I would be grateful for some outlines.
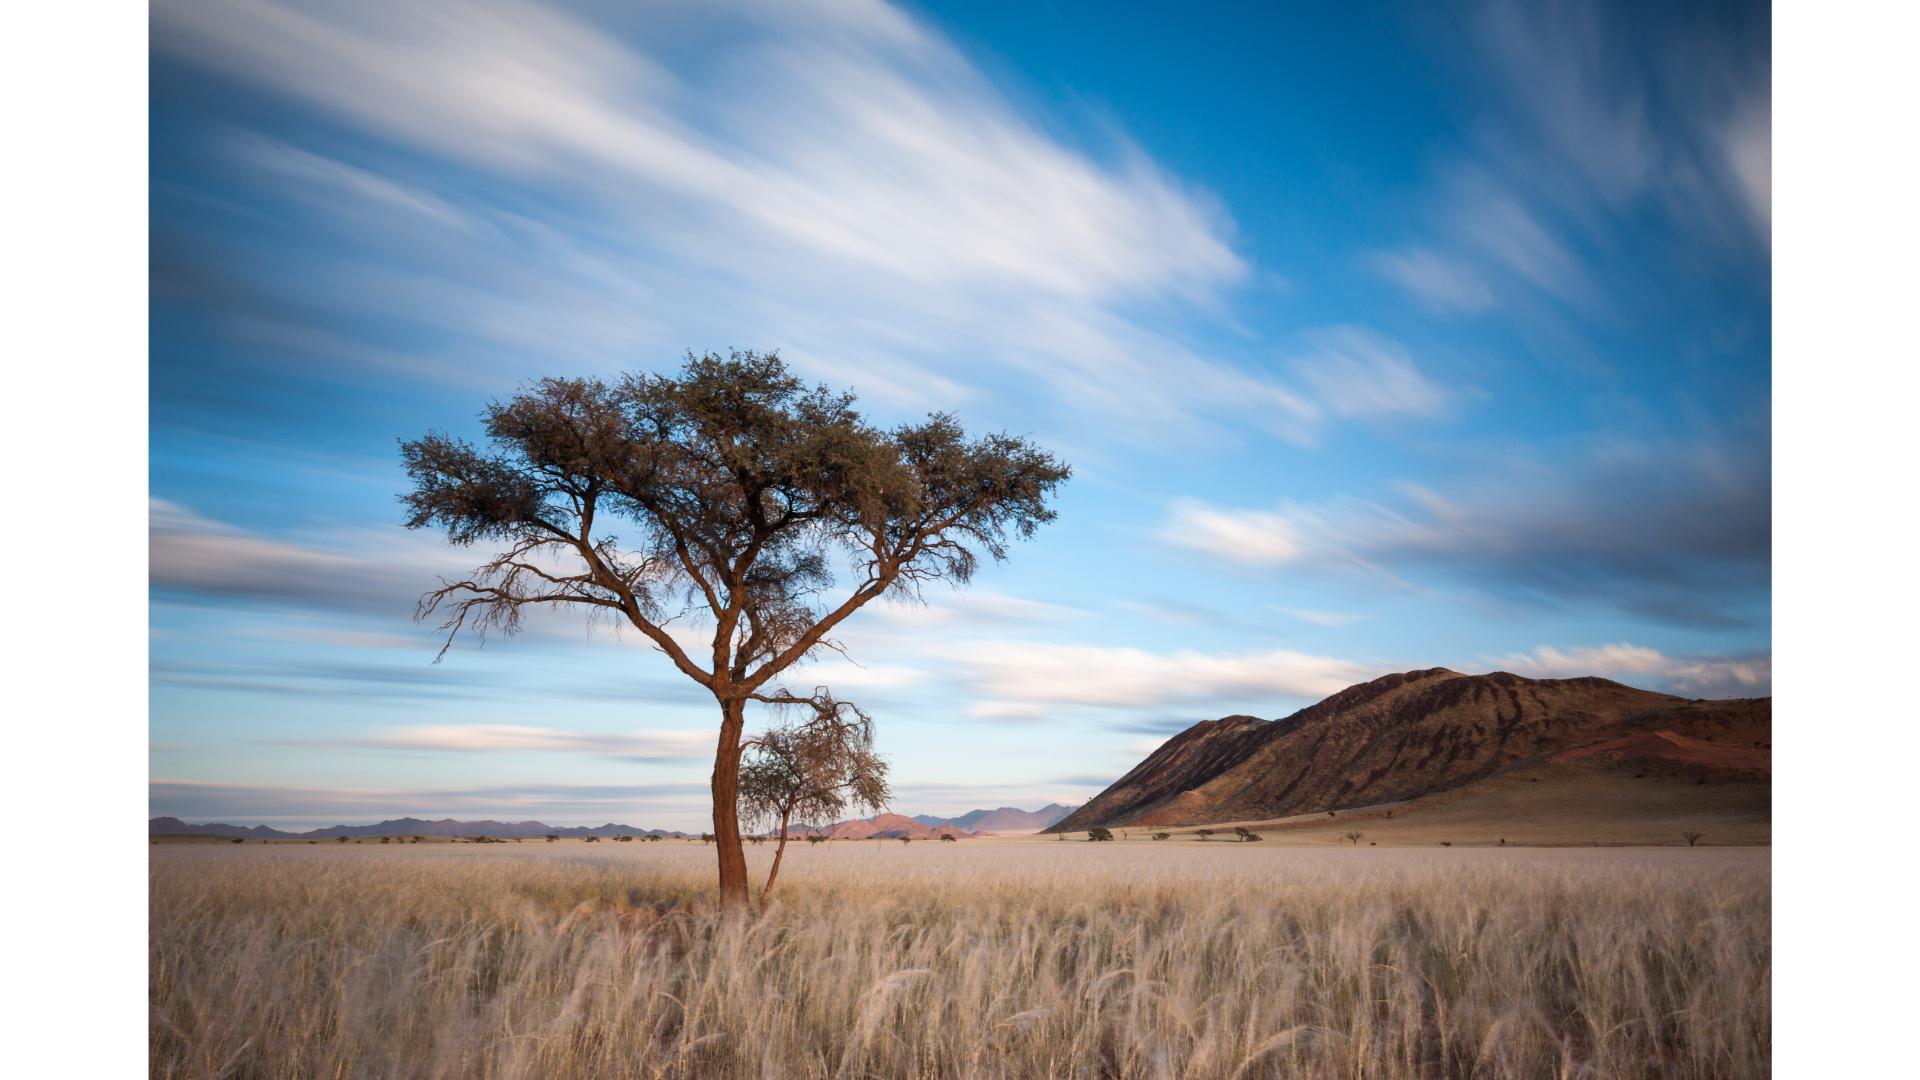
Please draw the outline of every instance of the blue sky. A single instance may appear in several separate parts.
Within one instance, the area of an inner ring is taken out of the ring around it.
[[[409,618],[417,594],[474,559],[400,525],[398,439],[439,427],[473,435],[480,406],[536,377],[672,369],[686,349],[777,348],[803,375],[854,389],[883,424],[949,408],[973,428],[1025,432],[1075,465],[1057,521],[966,590],[863,611],[844,636],[853,660],[818,663],[813,676],[873,711],[906,813],[1085,799],[1181,726],[1233,712],[1277,717],[1368,676],[1417,667],[1597,675],[1692,696],[1762,695],[1770,688],[1770,114],[1767,8],[1503,4],[1326,12],[1321,5],[1168,16],[1145,5],[584,4],[564,6],[158,1],[151,9],[151,812],[302,827],[409,813],[698,828],[716,707],[636,636],[555,620],[433,660],[435,635]]]

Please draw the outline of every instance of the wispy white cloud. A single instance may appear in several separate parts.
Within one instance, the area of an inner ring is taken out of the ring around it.
[[[1753,92],[1733,110],[1719,130],[1719,139],[1726,169],[1734,179],[1756,226],[1771,244],[1771,114],[1769,94],[1760,90]]]
[[[983,707],[1002,717],[1033,715],[1049,704],[1112,707],[1138,707],[1187,700],[1282,698],[1317,699],[1378,673],[1350,661],[1287,650],[1232,654],[1209,654],[1191,650],[1157,653],[1141,649],[1015,641],[969,643],[952,648],[950,655],[979,693],[991,701]]]
[[[1488,658],[1490,663],[1530,677],[1559,678],[1593,675],[1612,676],[1636,676],[1663,675],[1673,662],[1653,648],[1623,643],[1613,644],[1564,648],[1543,645],[1524,653],[1512,653]]]
[[[1300,620],[1324,627],[1335,628],[1344,627],[1364,620],[1369,617],[1362,614],[1295,608],[1276,608],[1276,610]]]
[[[697,828],[711,807],[707,784],[688,782],[634,785],[576,785],[533,782],[482,787],[416,788],[349,786],[254,785],[162,778],[149,782],[149,814],[175,817],[194,823],[264,824],[287,829],[304,829],[335,824],[366,824],[398,817],[516,820],[536,817],[551,825],[595,825],[610,822],[646,827]]]
[[[1335,415],[1344,418],[1368,418],[1437,415],[1446,409],[1451,394],[1421,374],[1410,353],[1397,343],[1364,328],[1343,325],[1310,334],[1308,351],[1294,361],[1294,368],[1313,396]]]
[[[1723,600],[1765,582],[1770,556],[1770,497],[1765,433],[1745,431],[1723,437],[1653,442],[1613,441],[1597,444],[1567,464],[1552,468],[1516,459],[1443,493],[1405,483],[1391,500],[1340,498],[1317,503],[1285,502],[1271,509],[1224,507],[1193,499],[1174,500],[1157,532],[1165,542],[1240,566],[1271,570],[1308,566],[1353,569],[1399,586],[1435,570],[1512,597],[1557,602],[1601,600],[1650,617],[1682,623],[1725,623]]]
[[[1374,269],[1437,311],[1476,311],[1533,291],[1574,307],[1599,310],[1633,286],[1596,270],[1636,215],[1664,214],[1667,228],[1688,243],[1743,249],[1770,236],[1770,124],[1767,20],[1764,7],[1735,12],[1674,6],[1635,8],[1583,0],[1486,0],[1469,19],[1474,66],[1489,76],[1489,95],[1471,147],[1441,164],[1429,237],[1421,244],[1367,258]]]
[[[149,511],[149,579],[155,588],[240,600],[305,603],[394,614],[409,614],[418,595],[435,584],[435,572],[451,572],[455,565],[442,544],[428,545],[395,530],[392,536],[359,538],[359,543],[307,543],[262,536],[209,518],[191,509],[166,500],[153,499]]]
[[[1676,694],[1692,697],[1752,697],[1770,694],[1771,661],[1769,656],[1727,657],[1670,657],[1650,647],[1621,642],[1594,646],[1562,647],[1542,645],[1526,652],[1511,653],[1487,658],[1492,665],[1531,677],[1558,678],[1597,675],[1643,685],[1650,684]]]
[[[956,591],[936,590],[922,603],[900,600],[884,600],[867,608],[862,617],[887,624],[909,627],[961,626],[1009,629],[1036,623],[1055,623],[1083,618],[1089,613],[1077,608],[983,589],[970,589]]]
[[[668,761],[697,760],[712,755],[716,735],[709,731],[643,731],[628,733],[581,732],[526,725],[469,724],[463,725],[404,725],[388,727],[373,735],[325,740],[328,744],[372,749],[431,752],[552,752],[581,753],[632,761]]]
[[[296,186],[319,186],[393,212],[478,222],[483,240],[412,250],[385,275],[342,269],[332,286],[346,299],[397,319],[438,313],[463,334],[494,334],[510,353],[535,348],[626,361],[653,341],[722,332],[782,344],[802,369],[845,378],[876,399],[914,408],[966,400],[983,369],[1045,388],[1113,439],[1193,438],[1226,417],[1305,442],[1313,408],[1298,392],[1251,368],[1203,355],[1134,314],[1137,300],[1215,308],[1251,275],[1223,209],[1116,135],[1104,152],[1070,144],[1028,119],[937,33],[884,4],[710,5],[702,13],[727,31],[686,40],[684,22],[653,19],[642,34],[614,16],[595,26],[581,10],[524,4],[294,4],[260,0],[162,1],[153,8],[155,50],[292,98],[416,156],[425,154],[529,195],[565,191],[574,221],[541,223],[469,176],[448,175],[466,193],[430,192],[383,173],[376,149],[351,162],[280,142],[252,142],[249,154]],[[446,357],[447,365],[471,368],[476,351]],[[308,264],[301,289],[327,284]]]
[[[1374,253],[1365,259],[1369,267],[1416,298],[1429,309],[1438,312],[1478,312],[1493,306],[1495,299],[1493,292],[1481,275],[1468,263],[1424,247],[1415,246],[1401,250]]]

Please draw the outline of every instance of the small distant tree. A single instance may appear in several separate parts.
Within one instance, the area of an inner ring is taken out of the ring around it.
[[[550,843],[555,842],[560,838],[554,834],[548,834],[544,836],[545,841]]]
[[[1452,845],[1452,841],[1441,841],[1440,844],[1441,846],[1450,848]]]
[[[721,895],[728,906],[745,906],[750,888],[736,812],[748,704],[809,704],[774,681],[786,670],[837,645],[829,635],[860,608],[884,595],[915,596],[927,581],[968,582],[983,556],[997,560],[1057,515],[1049,503],[1070,468],[1023,438],[1002,434],[970,439],[950,414],[882,431],[856,411],[854,395],[803,384],[775,353],[689,356],[677,375],[631,374],[612,384],[598,379],[547,379],[483,413],[490,449],[438,432],[400,444],[412,489],[403,495],[409,528],[439,527],[457,547],[485,541],[496,552],[464,580],[450,581],[421,597],[419,616],[442,612],[448,645],[464,630],[514,632],[527,611],[582,612],[634,628],[715,699],[721,714],[710,786]],[[673,619],[696,612],[711,626],[711,647],[690,650],[667,629]],[[835,554],[851,562],[848,580],[835,573]]]
[[[1152,839],[1155,841],[1161,841],[1170,839],[1170,834],[1165,832],[1153,833]]]
[[[231,839],[231,843],[238,844],[244,843],[245,837],[235,837]]]
[[[350,839],[344,835],[336,836],[336,842],[344,844]]]
[[[1111,830],[1103,827],[1095,827],[1088,830],[1088,842],[1097,842],[1112,841],[1114,837]]]
[[[382,836],[380,839],[380,843],[387,844],[391,842],[391,838],[387,836]]]
[[[601,837],[591,834],[584,837],[584,842],[592,843],[593,842],[600,842]]]
[[[911,843],[912,837],[903,835],[897,838],[903,845]]]
[[[807,836],[806,840],[810,845],[822,843],[827,839],[824,835],[816,833]]]
[[[1693,847],[1697,845],[1699,841],[1705,838],[1705,834],[1697,831],[1689,830],[1682,834],[1689,847]]]
[[[773,891],[789,837],[789,827],[793,821],[831,822],[849,810],[881,812],[891,798],[886,761],[873,750],[873,729],[869,716],[851,703],[833,701],[823,686],[817,690],[802,722],[770,730],[753,738],[739,777],[740,818],[748,823],[777,826],[777,848],[760,900],[763,907]]]
[[[702,833],[699,840],[704,844],[709,844],[714,842],[715,836],[711,833]]]
[[[957,842],[957,837],[949,833],[942,833],[939,838],[941,842]]]
[[[1199,840],[1204,841],[1208,840],[1215,833],[1212,829],[1202,828],[1195,831]]]
[[[1264,840],[1261,835],[1248,831],[1243,831],[1240,835],[1241,842],[1258,842]]]
[[[1364,834],[1358,831],[1349,831],[1342,834],[1343,838],[1348,840],[1352,845],[1357,847],[1358,842],[1363,838]]]

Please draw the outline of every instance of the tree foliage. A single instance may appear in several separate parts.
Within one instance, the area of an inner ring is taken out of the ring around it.
[[[1046,502],[1070,469],[1019,437],[993,434],[971,441],[948,413],[884,432],[864,422],[851,395],[803,385],[774,353],[690,356],[678,376],[632,373],[617,380],[549,379],[483,413],[490,450],[440,432],[401,444],[412,490],[403,496],[410,528],[439,527],[453,544],[499,543],[505,549],[470,575],[423,596],[421,614],[444,613],[449,644],[463,628],[515,630],[526,611],[543,606],[586,608],[631,622],[697,683],[745,694],[828,642],[825,634],[863,603],[891,590],[906,593],[931,580],[970,581],[982,554],[1001,560],[1010,543],[1056,517]],[[663,628],[670,617],[701,610],[717,624],[711,657],[689,657]],[[837,604],[820,599],[835,580],[835,554],[849,558],[855,587]]]
[[[874,751],[871,718],[848,702],[831,702],[805,722],[769,730],[753,739],[740,771],[738,796],[743,824],[783,831],[792,823],[825,824],[849,812],[880,812],[891,800],[887,762]],[[816,698],[825,698],[823,687]]]

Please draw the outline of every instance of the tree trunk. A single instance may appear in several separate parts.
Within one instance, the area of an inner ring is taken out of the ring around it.
[[[783,813],[780,822],[780,829],[775,854],[760,902],[764,909],[771,895],[788,839],[789,814]]]
[[[744,908],[749,900],[749,885],[738,821],[737,788],[744,720],[744,701],[722,702],[723,722],[717,747],[715,765],[711,780],[714,832],[718,852],[720,893],[723,905],[730,908]]]

